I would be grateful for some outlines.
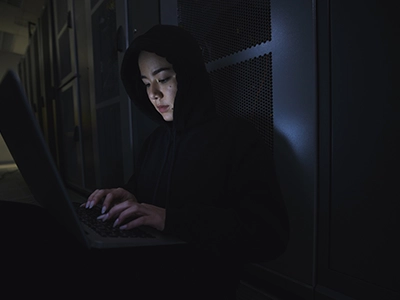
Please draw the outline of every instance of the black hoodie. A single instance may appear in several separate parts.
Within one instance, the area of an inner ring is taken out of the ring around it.
[[[266,261],[274,259],[283,253],[287,245],[289,234],[288,218],[275,175],[274,165],[270,151],[254,128],[246,121],[239,119],[228,119],[217,116],[209,76],[202,58],[201,49],[191,35],[182,28],[168,25],[157,25],[134,40],[127,50],[122,63],[121,77],[126,90],[134,104],[148,116],[161,124],[146,140],[139,155],[134,174],[124,187],[136,196],[139,202],[148,203],[166,208],[165,232],[179,237],[200,249],[219,257],[227,257],[242,261]],[[178,91],[175,99],[173,121],[166,122],[150,102],[140,75],[138,64],[138,55],[143,50],[154,53],[167,59],[172,65],[177,75]]]

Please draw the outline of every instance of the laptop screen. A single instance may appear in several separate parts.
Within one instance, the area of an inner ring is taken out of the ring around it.
[[[74,235],[81,238],[82,242],[86,243],[82,229],[78,224],[78,220],[72,204],[68,198],[68,194],[49,149],[46,143],[37,119],[27,98],[18,76],[10,69],[2,79],[0,86],[0,131],[8,148],[24,179],[36,201],[44,207],[62,224]]]

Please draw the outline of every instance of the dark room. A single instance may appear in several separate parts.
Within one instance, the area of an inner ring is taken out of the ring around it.
[[[0,0],[0,174],[1,290],[7,299],[28,299],[35,296],[44,299],[101,299],[324,300],[400,300],[400,228],[398,221],[400,214],[400,23],[397,1],[356,0]]]

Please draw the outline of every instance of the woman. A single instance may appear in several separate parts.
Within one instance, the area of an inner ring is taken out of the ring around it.
[[[178,26],[158,25],[134,40],[126,52],[121,69],[121,77],[127,93],[136,106],[160,125],[145,141],[135,168],[135,173],[126,185],[118,188],[96,190],[89,197],[85,207],[90,208],[103,201],[101,220],[113,220],[115,225],[124,231],[144,224],[176,236],[188,242],[188,251],[191,255],[189,275],[185,275],[188,284],[210,286],[216,294],[219,287],[221,294],[230,292],[232,298],[239,279],[238,271],[243,263],[250,261],[266,261],[274,259],[283,253],[288,242],[289,230],[287,214],[275,175],[272,155],[254,128],[244,120],[223,118],[217,115],[210,81],[199,46],[190,34]]]

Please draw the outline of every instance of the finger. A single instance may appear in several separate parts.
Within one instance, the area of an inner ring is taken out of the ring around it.
[[[116,201],[120,201],[121,202],[125,200],[127,200],[134,197],[132,194],[125,190],[121,188],[115,188],[117,189],[113,189],[109,190],[109,192],[106,196],[104,202],[103,201],[102,213],[104,213],[110,208],[112,203]]]
[[[88,208],[90,204],[90,203],[94,196],[98,191],[98,189],[97,189],[91,193],[87,199],[87,200],[84,204],[85,207]]]
[[[135,218],[135,219],[141,216],[145,215],[149,213],[146,208],[145,208],[141,205],[131,201],[128,202],[130,202],[125,209],[122,209],[119,214],[113,225],[115,227],[121,224],[123,224],[128,220]]]
[[[115,191],[110,191],[105,197],[105,199],[104,199],[101,213],[104,214],[108,209],[111,205],[112,203],[116,198],[114,192]]]
[[[115,226],[121,223],[130,213],[133,217],[138,208],[136,207],[138,204],[134,202],[130,201],[125,201],[112,207],[108,213],[108,219],[119,219],[115,224]],[[124,211],[129,210],[129,213]],[[121,216],[122,213],[122,218]]]
[[[101,199],[103,197],[104,191],[105,190],[101,190],[97,189],[89,196],[85,206],[86,208],[90,208],[97,204]]]
[[[106,190],[104,189],[96,189],[88,198],[89,201],[92,201],[96,199],[103,194]]]
[[[109,216],[108,212],[107,214],[103,214],[97,217],[97,220],[100,220],[104,222],[104,221],[108,220]]]
[[[134,197],[131,193],[124,189],[120,187],[118,188],[116,188],[114,192],[115,192],[116,196],[117,194],[118,196],[121,200],[124,200],[133,199]]]
[[[146,215],[143,215],[119,227],[120,230],[127,230],[139,227],[139,226],[148,225],[149,225],[149,223],[150,217]]]

